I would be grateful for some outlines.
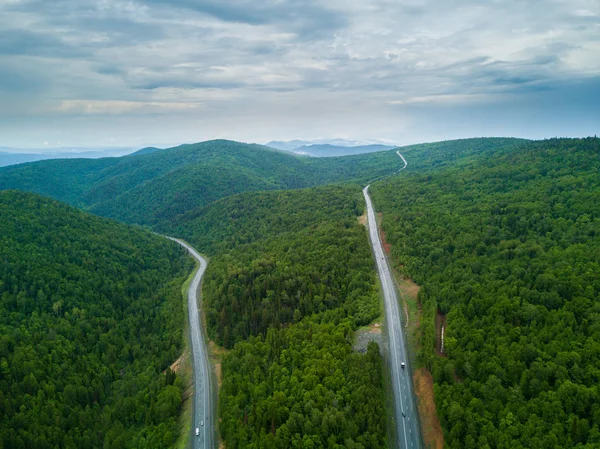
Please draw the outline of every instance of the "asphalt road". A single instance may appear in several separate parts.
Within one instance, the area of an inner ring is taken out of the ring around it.
[[[215,402],[213,397],[212,378],[210,372],[206,342],[201,328],[198,297],[199,288],[202,278],[207,266],[207,261],[190,245],[178,239],[167,237],[185,247],[200,265],[188,289],[188,307],[192,348],[192,355],[194,374],[194,392],[192,437],[193,441],[192,448],[197,449],[213,449],[215,445],[214,430],[215,419],[214,421]],[[199,435],[196,437],[196,429],[199,429]]]
[[[368,227],[371,242],[384,295],[385,312],[389,345],[389,353],[391,372],[391,378],[394,397],[395,411],[395,422],[397,429],[397,447],[412,449],[421,449],[421,438],[419,428],[418,413],[413,395],[411,369],[407,355],[402,327],[399,303],[395,285],[392,276],[379,236],[374,210],[368,191],[369,184],[363,190],[367,206]],[[407,163],[403,156],[398,153],[404,162],[406,169]],[[405,368],[400,367],[403,361],[405,364]]]

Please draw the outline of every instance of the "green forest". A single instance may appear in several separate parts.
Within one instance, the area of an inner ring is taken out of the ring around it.
[[[295,155],[263,146],[223,140],[214,140],[151,152],[141,151],[137,154],[116,158],[46,160],[0,168],[0,189],[16,189],[34,192],[62,201],[99,215],[133,224],[141,224],[165,231],[172,229],[172,222],[181,215],[210,204],[216,200],[243,192],[302,188],[333,183],[357,182],[361,185],[394,172],[399,168],[398,156],[392,151],[331,158],[312,158]],[[493,138],[477,138],[408,146],[401,151],[411,153],[411,169],[434,167],[453,162],[456,157],[464,158],[469,155],[521,142],[517,139]]]
[[[383,361],[376,343],[365,354],[352,352],[353,331],[381,316],[377,278],[365,228],[357,222],[365,207],[360,187],[369,180],[375,207],[383,213],[383,224],[397,271],[419,283],[422,312],[418,360],[433,373],[437,408],[449,448],[591,448],[600,446],[600,215],[600,147],[598,138],[537,141],[497,138],[439,142],[401,148],[409,168],[390,178],[403,164],[394,151],[347,157],[317,159],[295,156],[256,145],[214,141],[116,158],[35,162],[0,169],[0,189],[18,188],[44,194],[103,216],[139,224],[185,239],[211,259],[202,285],[208,335],[225,348],[219,404],[219,430],[228,448],[386,448],[388,435],[383,382]],[[177,436],[183,384],[167,367],[182,353],[184,312],[180,288],[193,263],[176,244],[147,231],[100,218],[34,194],[0,191],[0,281],[0,448],[170,448]],[[446,323],[443,353],[436,351],[439,319]]]
[[[117,158],[48,160],[0,168],[0,189],[17,189],[30,191],[55,198],[99,215],[126,222],[168,228],[171,220],[178,215],[221,198],[243,192],[282,189],[293,189],[355,179],[365,181],[391,172],[390,168],[395,166],[397,156],[389,152],[339,158],[317,159],[294,155],[262,146],[222,140],[185,145],[164,150]]]
[[[188,216],[179,225],[179,230],[195,247],[212,255],[203,284],[203,294],[209,335],[230,350],[223,361],[222,384],[219,400],[220,431],[228,448],[375,448],[387,446],[385,403],[383,393],[383,364],[377,344],[373,344],[365,355],[352,352],[353,331],[359,326],[370,322],[381,314],[376,275],[365,230],[356,220],[364,208],[359,186],[333,186],[290,191],[248,193],[221,200]]]
[[[99,218],[37,195],[14,191],[1,191],[0,196],[0,436],[0,448],[13,449],[38,448],[163,448],[171,446],[175,440],[182,393],[181,380],[167,367],[182,354],[184,313],[180,287],[193,265],[178,245],[154,234]]]
[[[449,448],[600,448],[600,214],[600,139],[555,139],[502,148],[437,171],[405,172],[401,175],[372,185],[373,200],[383,215],[383,227],[390,242],[396,269],[422,286],[419,297],[422,307],[420,360],[434,375],[436,403]],[[446,315],[444,356],[436,355],[436,314]]]

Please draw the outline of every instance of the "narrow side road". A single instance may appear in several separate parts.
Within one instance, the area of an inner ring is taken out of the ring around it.
[[[207,266],[207,262],[193,247],[181,240],[170,237],[166,237],[184,246],[199,263],[199,267],[188,289],[188,311],[191,337],[194,378],[193,423],[192,429],[193,435],[192,449],[214,449],[215,442],[214,419],[215,402],[213,396],[213,390],[211,385],[212,379],[209,366],[207,346],[201,328],[201,323],[198,304],[198,294],[201,281]],[[195,435],[197,428],[199,435]]]
[[[368,192],[369,184],[363,190],[367,208],[368,228],[371,242],[384,295],[385,311],[389,344],[389,352],[392,388],[394,396],[395,414],[394,418],[397,432],[397,448],[421,449],[421,439],[419,427],[419,418],[413,394],[411,369],[407,355],[401,321],[401,317],[397,293],[390,269],[381,243],[372,202]],[[407,167],[407,163],[402,155],[398,153],[406,165],[401,170]]]
[[[400,158],[401,158],[405,165],[400,169],[395,173],[397,173],[406,168],[408,164],[406,160],[403,156],[398,150],[396,153]]]

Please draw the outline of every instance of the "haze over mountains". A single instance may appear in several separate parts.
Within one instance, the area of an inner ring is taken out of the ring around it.
[[[163,150],[165,147],[148,146],[140,149],[129,147],[85,148],[69,148],[65,147],[53,148],[26,149],[7,147],[0,147],[0,167],[49,159],[62,159],[118,157],[129,155],[141,155]],[[378,143],[368,143],[338,139],[320,139],[312,141],[299,140],[285,141],[271,141],[266,146],[277,149],[291,152],[297,154],[317,157],[338,156],[367,153],[387,150],[395,147]]]
[[[314,157],[325,157],[344,156],[348,155],[369,153],[389,150],[395,147],[382,145],[368,145],[352,147],[338,146],[327,144],[315,144],[313,145],[306,145],[295,148],[295,149],[291,151],[297,154],[306,155]]]
[[[368,142],[362,141],[354,141],[343,139],[320,139],[309,141],[296,139],[289,141],[271,141],[265,145],[282,150],[298,154],[316,157],[323,157],[340,156],[366,153],[389,150],[397,146],[382,143],[377,141]]]
[[[50,149],[46,148],[42,149],[23,149],[7,147],[0,147],[0,167],[17,164],[41,160],[54,159],[79,158],[92,158],[117,157],[129,154],[135,150],[135,148],[129,147],[91,148],[58,148]]]

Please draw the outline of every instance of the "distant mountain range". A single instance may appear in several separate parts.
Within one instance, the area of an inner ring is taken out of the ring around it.
[[[136,156],[149,154],[163,149],[152,146],[142,148],[136,151],[135,147],[89,148],[85,149],[73,147],[53,148],[37,148],[25,149],[0,146],[0,167],[42,160],[57,159],[73,159],[77,158],[94,159],[107,157]],[[266,146],[276,149],[297,154],[315,157],[325,157],[361,154],[387,150],[396,148],[377,141],[363,142],[340,139],[321,139],[310,141],[296,139],[289,141],[271,141]]]
[[[341,156],[359,154],[390,150],[398,146],[385,144],[381,142],[362,142],[339,139],[320,139],[312,141],[297,140],[285,141],[272,141],[266,144],[267,146],[289,152],[316,157],[324,157]]]
[[[135,148],[129,147],[98,148],[81,150],[81,148],[61,148],[49,150],[47,149],[22,149],[7,147],[0,147],[0,167],[11,165],[50,159],[81,158],[94,159],[106,157],[118,157],[129,154],[135,150]],[[142,151],[150,149],[143,149]]]
[[[343,156],[360,154],[391,150],[397,147],[378,144],[357,146],[353,147],[339,146],[328,144],[315,144],[313,145],[307,145],[301,146],[292,150],[293,153],[306,155],[314,157],[324,157]]]

